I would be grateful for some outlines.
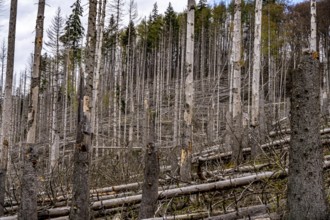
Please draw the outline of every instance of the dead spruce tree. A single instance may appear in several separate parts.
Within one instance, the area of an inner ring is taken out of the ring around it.
[[[97,0],[89,0],[89,7],[88,26],[85,59],[85,67],[87,75],[85,86],[83,82],[83,73],[80,69],[80,85],[78,115],[78,123],[74,153],[73,189],[72,196],[73,194],[70,214],[70,219],[79,220],[85,219],[90,220],[89,185],[89,180],[90,158],[92,150],[92,141],[91,112],[93,81],[95,59],[96,37],[96,24],[97,4]]]
[[[322,220],[328,219],[329,214],[325,195],[323,179],[323,148],[320,139],[320,107],[319,62],[312,54],[303,55],[300,65],[297,70],[293,73],[293,84],[291,100],[291,142],[289,152],[289,166],[288,189],[288,208],[289,210],[288,219],[297,220],[309,219]]]
[[[252,90],[252,97],[251,120],[251,127],[255,130],[255,134],[257,134],[257,141],[261,133],[259,124],[260,110],[259,99],[260,101],[260,84],[261,62],[261,41],[262,9],[262,0],[255,0],[255,18],[254,37],[253,60],[253,67]],[[252,156],[256,156],[259,152],[258,145],[261,143],[253,143],[252,146]]]
[[[32,75],[31,82],[31,97],[28,116],[27,130],[28,130],[27,136],[27,140],[25,145],[21,184],[21,201],[20,205],[18,219],[27,219],[32,220],[37,219],[37,175],[36,171],[37,167],[38,155],[37,150],[35,146],[36,142],[37,121],[38,113],[39,82],[40,80],[40,69],[41,53],[43,41],[43,35],[45,4],[45,0],[39,0],[36,24],[36,30],[35,43]]]
[[[180,170],[180,174],[181,180],[186,181],[190,181],[191,177],[191,166],[192,142],[192,136],[193,130],[192,132],[193,124],[192,126],[193,114],[193,108],[194,86],[193,78],[194,74],[194,31],[195,9],[195,5],[196,5],[194,0],[188,0],[187,24],[186,47],[186,64],[185,62],[186,70],[185,90],[184,109],[184,131],[183,144],[181,152]]]
[[[232,131],[231,142],[233,154],[232,159],[234,163],[239,164],[242,156],[242,146],[241,142],[242,138],[242,112],[241,89],[241,31],[241,0],[235,0],[235,7],[233,34],[232,52],[231,59],[231,72],[232,80],[231,86],[232,100]]]
[[[4,215],[5,186],[7,170],[8,158],[8,154],[10,146],[11,146],[10,139],[12,123],[11,119],[12,107],[12,86],[13,82],[14,60],[15,50],[16,28],[17,6],[17,0],[11,0],[10,13],[9,27],[8,38],[7,63],[4,101],[2,113],[2,120],[3,118],[1,129],[2,144],[1,148],[0,179],[0,216]]]
[[[144,172],[144,181],[142,189],[142,198],[140,208],[139,219],[150,218],[154,216],[157,206],[158,192],[158,181],[160,169],[159,166],[159,159],[157,147],[155,145],[155,112],[151,103],[149,107],[149,104],[147,98],[145,102],[146,116],[146,123],[147,127],[145,128],[148,134],[148,139],[146,145],[145,155],[144,159],[145,163]]]

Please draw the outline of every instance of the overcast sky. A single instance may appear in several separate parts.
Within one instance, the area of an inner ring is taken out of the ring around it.
[[[25,70],[28,65],[30,55],[33,51],[34,45],[34,39],[35,35],[34,31],[36,20],[37,6],[38,0],[18,0],[18,11],[16,35],[15,65],[15,72],[18,73]],[[159,12],[163,14],[170,1],[173,7],[176,12],[182,12],[185,8],[187,1],[185,0],[136,0],[138,9],[139,17],[143,17],[147,16],[151,13],[154,3],[157,1]],[[46,0],[45,19],[45,30],[49,27],[52,19],[55,15],[57,8],[61,6],[63,18],[67,17],[72,12],[70,7],[76,0]],[[9,13],[10,0],[4,0],[4,4],[2,9],[0,12],[0,40],[2,46],[2,40],[7,40],[8,33]],[[82,0],[82,4],[84,9],[83,25],[87,26],[87,0]],[[208,0],[208,4],[213,4],[216,0]],[[127,9],[127,4],[124,8]],[[46,41],[46,34],[44,34]]]

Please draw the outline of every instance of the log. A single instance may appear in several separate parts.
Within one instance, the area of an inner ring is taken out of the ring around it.
[[[226,214],[224,214],[208,218],[206,219],[211,220],[236,220],[240,218],[245,218],[246,216],[249,220],[250,218],[250,217],[267,213],[269,208],[270,208],[269,205],[267,205],[261,204],[263,205],[258,205],[249,207],[239,208],[238,211]]]
[[[271,131],[269,134],[270,137],[273,137],[280,134],[291,134],[291,129],[289,128],[285,128],[287,129],[283,129],[279,131]],[[321,129],[320,132],[322,134],[326,134],[330,133],[330,128],[323,128],[325,129]]]
[[[221,190],[247,185],[253,182],[258,182],[266,178],[275,178],[284,177],[287,175],[285,171],[274,172],[268,171],[266,172],[262,172],[249,176],[232,179],[210,183],[189,186],[166,190],[159,193],[158,198],[159,200],[164,199],[172,198],[172,197],[188,195],[199,193],[207,192],[217,190]],[[128,196],[130,197],[95,202],[92,207],[95,211],[101,208],[105,209],[127,204],[125,205],[137,203],[141,201],[141,195],[137,195],[133,196]]]
[[[158,200],[172,198],[177,196],[181,196],[193,194],[218,190],[224,190],[228,189],[242,186],[247,185],[253,182],[259,182],[267,178],[272,178],[274,179],[279,178],[283,178],[287,176],[287,170],[283,171],[269,171],[257,173],[252,175],[238,178],[221,181],[210,183],[201,184],[166,190],[159,192]],[[119,198],[101,201],[95,202],[91,208],[95,211],[103,209],[107,209],[120,206],[138,203],[141,201],[142,195],[140,194],[138,195],[130,196],[123,198]],[[48,218],[56,216],[58,218],[60,213],[65,214],[70,207],[63,207],[61,208],[50,209],[42,212],[48,214]],[[324,168],[330,168],[330,161],[324,161]],[[15,216],[8,216],[6,220],[16,219]]]
[[[70,207],[61,207],[59,208],[48,209],[44,210],[38,211],[38,219],[47,219],[57,217],[65,216],[69,215],[70,211]]]

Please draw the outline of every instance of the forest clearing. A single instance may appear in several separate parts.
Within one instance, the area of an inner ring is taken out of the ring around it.
[[[245,219],[264,220],[288,219],[297,220],[330,220],[330,110],[329,106],[330,84],[330,0],[293,2],[278,0],[234,0],[227,2],[184,0],[184,11],[176,12],[170,2],[162,15],[157,5],[165,3],[139,0],[71,0],[69,14],[65,14],[59,6],[54,14],[50,13],[54,0],[36,0],[32,10],[36,11],[35,28],[28,31],[34,35],[34,49],[25,70],[19,70],[21,53],[29,53],[16,46],[22,39],[17,20],[24,11],[17,6],[25,0],[0,0],[0,9],[8,8],[8,27],[0,26],[0,30],[8,28],[8,36],[0,46],[0,144],[0,220],[70,219],[77,220],[102,219],[147,219],[151,220],[172,219],[194,219],[227,220]],[[153,4],[153,10],[140,16],[138,5]],[[0,16],[5,18],[6,10],[0,10]],[[44,22],[47,17],[52,17],[50,24]]]

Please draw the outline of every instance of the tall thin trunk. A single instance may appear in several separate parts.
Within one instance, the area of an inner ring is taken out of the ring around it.
[[[184,111],[184,138],[181,153],[180,170],[180,174],[181,180],[186,181],[191,181],[191,166],[192,142],[192,137],[193,133],[192,129],[193,111],[194,86],[193,75],[194,77],[194,31],[195,9],[195,0],[188,0],[187,24],[186,47],[186,58],[185,62],[186,72],[185,88]]]
[[[38,7],[36,26],[36,32],[34,53],[33,66],[32,76],[31,81],[31,98],[28,116],[27,129],[28,130],[27,137],[27,144],[23,147],[27,148],[25,150],[23,171],[21,183],[21,202],[19,212],[19,219],[30,219],[32,220],[37,219],[37,173],[36,173],[38,157],[37,149],[35,148],[36,138],[37,125],[38,109],[39,85],[40,77],[40,69],[41,53],[43,41],[43,35],[45,4],[45,0],[39,0]]]
[[[7,170],[8,160],[8,155],[9,149],[11,145],[11,131],[12,123],[11,119],[12,105],[12,89],[13,79],[14,61],[15,49],[16,29],[17,7],[17,0],[11,0],[10,15],[9,26],[8,39],[7,62],[6,74],[5,89],[5,94],[2,115],[1,137],[2,137],[1,151],[0,176],[0,216],[4,215],[5,186]]]
[[[310,3],[311,21],[310,45],[310,50],[316,52],[317,50],[317,33],[316,16],[316,0],[311,0]]]
[[[235,8],[234,21],[233,38],[231,59],[232,79],[232,91],[233,105],[232,109],[233,129],[232,143],[233,159],[234,163],[239,163],[241,156],[241,143],[242,129],[241,131],[242,125],[242,114],[241,91],[241,34],[241,0],[235,0]]]
[[[86,52],[85,56],[86,60],[85,69],[87,73],[87,78],[84,86],[83,73],[80,69],[80,85],[78,115],[78,122],[74,155],[73,185],[72,196],[73,194],[70,214],[70,219],[79,220],[85,219],[90,220],[89,185],[90,156],[92,151],[92,136],[91,113],[92,94],[95,59],[96,39],[96,24],[97,4],[97,0],[90,0],[89,3],[88,29],[87,33]]]
[[[102,56],[102,45],[103,41],[104,23],[105,18],[106,0],[103,0],[99,2],[98,22],[97,33],[97,37],[95,59],[96,64],[95,71],[95,76],[93,80],[93,90],[92,107],[93,109],[91,118],[92,122],[92,129],[93,133],[97,133],[95,134],[96,140],[97,143],[98,141],[98,133],[94,131],[96,131],[96,124],[97,120],[96,117],[98,109],[97,102],[98,104],[99,89],[100,71]],[[95,147],[96,157],[98,157],[98,146],[96,143]]]
[[[252,90],[252,97],[251,120],[251,125],[257,132],[255,133],[259,134],[259,121],[260,111],[259,113],[260,108],[259,104],[260,94],[260,84],[261,62],[261,55],[260,57],[261,49],[261,33],[262,11],[262,0],[256,0],[255,3],[255,24],[254,39],[253,62],[253,67]],[[252,155],[256,157],[258,150],[258,145],[253,143],[252,148]]]
[[[52,111],[52,118],[51,139],[52,143],[50,157],[51,157],[50,162],[50,171],[51,173],[54,167],[55,167],[57,162],[59,158],[59,138],[58,123],[57,118],[58,90],[58,84],[59,64],[58,59],[59,53],[58,53],[55,59],[55,70],[53,73],[53,80],[52,87],[53,85],[52,92],[53,96]]]

